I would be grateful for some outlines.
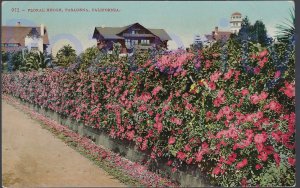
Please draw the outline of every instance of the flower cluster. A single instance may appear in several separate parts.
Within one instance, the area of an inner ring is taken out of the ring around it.
[[[181,165],[197,165],[219,185],[228,186],[250,185],[255,186],[293,185],[295,178],[295,78],[290,75],[294,72],[292,64],[285,72],[280,72],[272,65],[273,61],[267,49],[259,51],[253,51],[244,63],[240,57],[240,53],[227,53],[227,68],[220,72],[220,54],[205,49],[200,51],[159,54],[153,59],[144,59],[145,65],[138,65],[137,70],[143,70],[133,72],[123,60],[112,63],[113,71],[94,74],[81,72],[77,73],[63,73],[58,71],[48,70],[41,74],[37,72],[7,74],[3,75],[3,92],[55,111],[63,115],[68,116],[82,122],[86,125],[106,131],[112,138],[133,141],[139,149],[149,153],[150,161],[159,158],[167,158],[168,164],[175,170]],[[274,75],[280,77],[272,87],[268,87],[268,82],[274,79]],[[282,174],[274,173],[273,167],[286,172]],[[271,176],[279,181],[273,182],[266,181]],[[248,71],[245,67],[255,67],[254,72]],[[106,69],[105,65],[99,65],[101,69]],[[295,63],[291,57],[290,63]]]

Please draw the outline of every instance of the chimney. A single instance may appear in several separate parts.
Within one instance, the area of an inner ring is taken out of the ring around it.
[[[218,33],[218,27],[215,27],[215,32]]]
[[[21,26],[21,22],[17,22],[16,25],[17,26]]]
[[[40,32],[41,36],[44,36],[44,25],[42,24],[40,25],[40,29],[41,31]]]

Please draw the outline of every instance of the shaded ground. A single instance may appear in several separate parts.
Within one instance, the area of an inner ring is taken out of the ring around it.
[[[2,100],[2,171],[3,185],[10,187],[61,187],[65,186],[72,187],[90,187],[94,186],[101,187],[105,186],[108,187],[123,187],[126,186],[107,174],[106,172],[99,168],[90,161],[75,151],[57,138],[54,137],[49,131],[42,129],[38,122],[34,120],[19,110],[8,104]]]

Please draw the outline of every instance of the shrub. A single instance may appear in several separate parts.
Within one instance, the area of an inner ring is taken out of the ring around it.
[[[86,125],[106,131],[110,136],[117,139],[133,141],[141,151],[150,151],[151,161],[161,157],[169,159],[168,164],[175,170],[181,165],[198,165],[200,169],[211,177],[212,183],[224,186],[257,186],[293,185],[295,181],[295,80],[294,71],[295,59],[294,46],[290,45],[286,46],[291,53],[278,56],[274,44],[265,49],[245,41],[241,48],[234,50],[239,44],[231,41],[212,48],[189,52],[182,51],[163,53],[150,53],[144,56],[138,55],[133,59],[134,63],[128,63],[126,58],[107,64],[98,65],[99,70],[96,74],[83,72],[77,74],[50,70],[46,70],[43,75],[35,72],[7,74],[3,75],[3,91],[32,103],[51,109],[63,115],[68,116],[82,122]],[[220,51],[227,52],[222,55]]]

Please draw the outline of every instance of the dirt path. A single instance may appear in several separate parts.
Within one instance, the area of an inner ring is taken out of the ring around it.
[[[37,121],[33,120],[28,116],[19,110],[2,100],[2,169],[3,185],[7,187],[61,187],[65,186],[72,187],[90,187],[94,186],[101,187],[124,187],[124,185],[93,164],[93,163],[56,138],[49,132],[41,127]]]

